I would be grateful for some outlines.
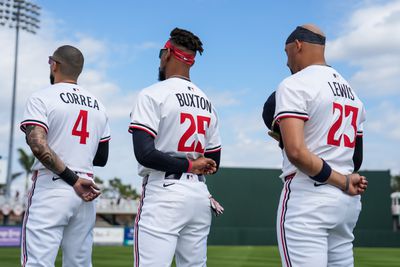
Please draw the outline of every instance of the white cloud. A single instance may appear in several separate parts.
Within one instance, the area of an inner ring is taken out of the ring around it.
[[[222,157],[221,165],[228,167],[249,167],[272,168],[280,168],[282,160],[281,156],[281,152],[277,142],[267,135],[267,130],[261,118],[261,113],[257,111],[252,111],[250,112],[245,112],[237,113],[233,116],[224,119],[221,123],[221,136],[223,144]]]
[[[343,30],[337,38],[327,43],[327,61],[341,61],[351,65],[356,70],[351,77],[350,82],[366,105],[367,117],[365,124],[363,169],[391,169],[393,174],[399,171],[400,161],[396,150],[399,146],[400,140],[400,109],[398,105],[400,93],[399,87],[400,81],[400,30],[400,1],[390,1],[383,4],[372,1],[366,1],[360,8],[352,13],[343,25]]]
[[[239,96],[238,92],[226,91],[221,91],[213,90],[207,89],[209,90],[205,90],[208,92],[208,96],[211,100],[214,106],[215,105],[216,106],[218,110],[224,107],[235,106],[239,104],[238,98],[239,99],[241,99],[237,96]]]
[[[358,69],[351,78],[351,82],[358,92],[370,95],[399,95],[398,86],[400,82],[400,42],[400,1],[392,1],[383,5],[374,5],[365,7],[355,11],[344,25],[344,32],[336,39],[327,43],[327,57],[328,61],[346,61]]]
[[[381,138],[385,138],[394,141],[400,141],[400,108],[392,103],[388,101],[384,101],[376,107],[369,110],[369,117],[366,123],[366,131],[371,132],[377,135]]]
[[[350,81],[361,95],[370,94],[391,95],[399,93],[398,86],[400,80],[400,35],[394,34],[400,32],[400,1],[379,6],[375,5],[361,8],[353,13],[345,25],[346,29],[339,37],[327,44],[327,55],[328,61],[344,61],[353,65],[356,70]],[[280,150],[276,142],[267,136],[265,127],[257,110],[252,112],[241,111],[231,114],[231,118],[221,117],[223,146],[222,166],[280,168],[282,159]],[[400,163],[393,147],[397,147],[400,139],[400,110],[397,105],[398,101],[389,100],[381,103],[376,106],[367,105],[367,118],[363,169],[388,169],[397,170]],[[240,98],[234,93],[224,91],[214,96],[219,101],[223,108],[233,105],[240,105]],[[223,106],[225,99],[233,99],[229,105]],[[265,136],[260,136],[261,132],[265,132]],[[382,155],[385,155],[385,161],[382,160]]]
[[[98,60],[102,60],[107,51],[107,45],[106,43],[99,40],[97,40],[92,37],[82,34],[77,34],[78,40],[79,40],[76,44],[76,45],[82,52],[87,60],[91,63],[95,62],[97,64]]]
[[[398,156],[398,152],[400,148],[400,108],[389,101],[384,101],[377,106],[370,109],[367,115],[367,120],[365,125],[364,144],[364,160],[362,168],[370,170],[377,169],[390,169],[392,174],[398,174],[400,171],[400,161]]]
[[[157,49],[161,47],[161,45],[155,42],[147,41],[144,42],[140,44],[138,44],[134,46],[137,50],[142,50],[140,51],[152,49]]]

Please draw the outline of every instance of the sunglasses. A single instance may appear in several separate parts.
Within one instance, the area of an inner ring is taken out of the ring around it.
[[[55,63],[61,64],[61,62],[57,60],[56,60],[51,56],[49,56],[48,59],[48,64],[52,65],[50,64]]]
[[[159,58],[160,60],[163,54],[167,49],[168,48],[162,48],[163,49],[160,49],[159,54]]]

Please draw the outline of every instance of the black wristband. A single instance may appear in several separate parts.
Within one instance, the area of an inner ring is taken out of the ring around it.
[[[66,167],[64,171],[63,172],[59,174],[59,178],[60,177],[67,183],[72,186],[74,186],[74,185],[79,178],[78,175],[67,167]]]
[[[345,175],[346,179],[345,187],[344,192],[347,193],[348,193],[350,184],[350,175]]]
[[[325,183],[326,181],[330,176],[332,172],[332,170],[330,166],[322,159],[323,163],[321,171],[316,175],[314,176],[308,176],[312,179],[320,183]]]

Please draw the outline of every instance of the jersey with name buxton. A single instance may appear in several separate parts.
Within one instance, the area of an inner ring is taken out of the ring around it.
[[[188,156],[195,158],[207,151],[215,151],[220,149],[221,143],[218,128],[218,118],[214,107],[211,102],[201,89],[188,80],[177,78],[170,78],[142,90],[132,111],[130,129],[138,129],[146,131],[154,137],[156,149],[165,152],[172,156],[184,158]],[[139,168],[140,175],[146,175],[150,170],[145,170],[145,168]]]

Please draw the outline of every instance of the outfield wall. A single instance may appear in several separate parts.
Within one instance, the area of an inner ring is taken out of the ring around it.
[[[208,177],[207,182],[210,191],[225,208],[225,214],[214,219],[209,238],[209,245],[277,245],[275,228],[276,212],[283,183],[278,178],[280,170],[274,169],[221,168],[216,175]],[[355,246],[392,247],[400,247],[400,233],[392,233],[392,224],[390,192],[390,171],[363,171],[362,174],[368,178],[369,186],[367,191],[362,198],[363,208],[355,232]]]
[[[93,241],[94,245],[114,245],[118,246],[125,245],[133,245],[134,232],[132,227],[115,226],[113,227],[94,227],[93,234]],[[21,226],[0,226],[0,247],[19,247],[21,243],[21,237],[22,233],[21,230]]]

